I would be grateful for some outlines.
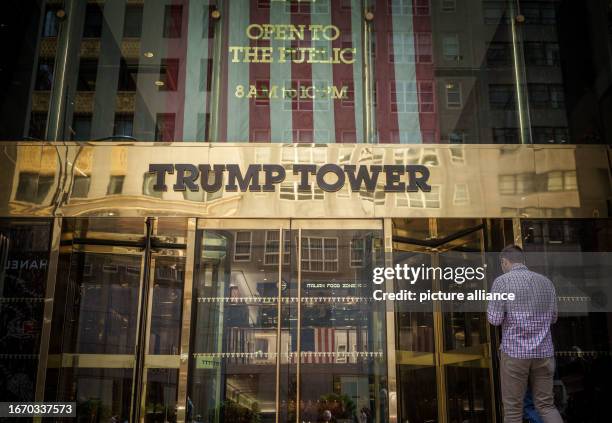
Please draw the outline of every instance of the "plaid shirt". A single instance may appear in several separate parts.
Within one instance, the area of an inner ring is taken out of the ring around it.
[[[496,326],[502,325],[502,341],[501,350],[509,356],[520,359],[543,358],[552,357],[554,353],[550,327],[557,319],[557,306],[555,289],[551,281],[544,276],[531,271],[524,264],[513,264],[510,271],[496,278],[491,289],[491,293],[515,293],[515,301],[489,301],[487,315],[489,323]]]

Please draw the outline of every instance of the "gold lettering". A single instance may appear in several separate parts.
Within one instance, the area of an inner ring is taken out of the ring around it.
[[[242,85],[237,85],[236,88],[235,93],[235,97],[242,98],[244,97],[244,86]]]
[[[246,29],[246,34],[249,39],[257,39],[261,38],[263,31],[261,25],[255,24],[250,24]],[[258,31],[259,32],[253,32],[254,29]]]
[[[230,53],[232,53],[232,63],[237,63],[240,61],[238,57],[238,53],[243,50],[243,47],[234,46],[230,46],[229,49]]]
[[[328,91],[331,91],[331,95],[333,99],[347,99],[348,97],[348,87],[346,86],[341,87],[339,91],[337,86],[330,86],[329,88],[328,86]]]

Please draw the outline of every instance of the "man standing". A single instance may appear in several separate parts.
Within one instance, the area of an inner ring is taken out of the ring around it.
[[[550,327],[557,319],[556,293],[552,282],[544,276],[529,270],[524,263],[524,254],[520,247],[512,245],[503,249],[500,255],[501,266],[504,273],[494,281],[491,293],[514,293],[515,301],[490,301],[487,313],[489,322],[493,325],[502,327],[502,335],[500,367],[502,396],[505,423],[522,423],[523,403],[528,385],[530,386],[536,408],[544,423],[563,423],[562,419],[554,404],[553,390],[554,360],[554,351]]]

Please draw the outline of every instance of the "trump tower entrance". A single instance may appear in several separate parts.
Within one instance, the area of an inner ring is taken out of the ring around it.
[[[610,251],[610,220],[586,217],[605,208],[588,180],[605,169],[600,147],[409,146],[236,146],[150,145],[142,143],[38,144],[18,143],[14,148],[13,188],[5,193],[0,222],[4,285],[2,310],[5,321],[3,372],[11,381],[3,386],[2,398],[76,402],[78,421],[211,422],[315,422],[330,417],[340,422],[498,422],[501,416],[497,362],[498,333],[488,325],[484,311],[442,310],[438,301],[427,308],[400,307],[394,301],[374,301],[374,289],[390,292],[404,288],[397,279],[373,285],[373,269],[398,265],[455,267],[469,265],[485,268],[487,254],[514,242],[545,259],[527,265],[544,273],[572,277],[552,255],[556,252]],[[566,416],[584,411],[588,398],[608,395],[605,375],[609,366],[609,313],[562,314],[553,334],[556,344],[558,401]],[[594,172],[565,173],[564,185],[580,188],[581,203],[567,191],[538,191],[518,199],[507,191],[507,180],[519,160],[523,171],[542,172],[542,166],[581,166]],[[501,270],[494,264],[470,288],[486,290]],[[436,276],[423,282],[426,289],[439,289],[446,283]],[[568,218],[549,218],[550,209],[565,205]],[[592,416],[605,416],[604,408],[593,407]],[[523,201],[520,211],[508,206]]]

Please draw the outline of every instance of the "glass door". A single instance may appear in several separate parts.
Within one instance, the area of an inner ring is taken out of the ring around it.
[[[185,280],[187,219],[141,219],[85,218],[81,219],[64,219],[58,276],[53,316],[46,389],[46,398],[62,401],[76,401],[79,421],[107,421],[172,422],[177,420],[177,385],[180,357],[183,297]]]
[[[493,388],[490,333],[485,313],[458,311],[453,304],[434,302],[428,309],[410,310],[403,309],[396,312],[398,373],[401,419],[413,422],[445,422],[460,421],[483,422],[495,421],[495,409],[493,399]],[[480,219],[412,219],[394,221],[394,238],[395,264],[447,268],[484,265],[484,225]],[[435,276],[431,279],[424,281],[426,289],[449,291],[449,282]],[[488,288],[486,279],[478,281],[467,281],[462,287],[471,290]]]
[[[386,364],[384,306],[371,301],[371,267],[384,261],[382,243],[382,221],[199,220],[196,242],[197,246],[194,280],[194,304],[191,317],[191,343],[187,398],[187,421],[200,422],[244,421],[274,422],[341,421],[387,421]]]

